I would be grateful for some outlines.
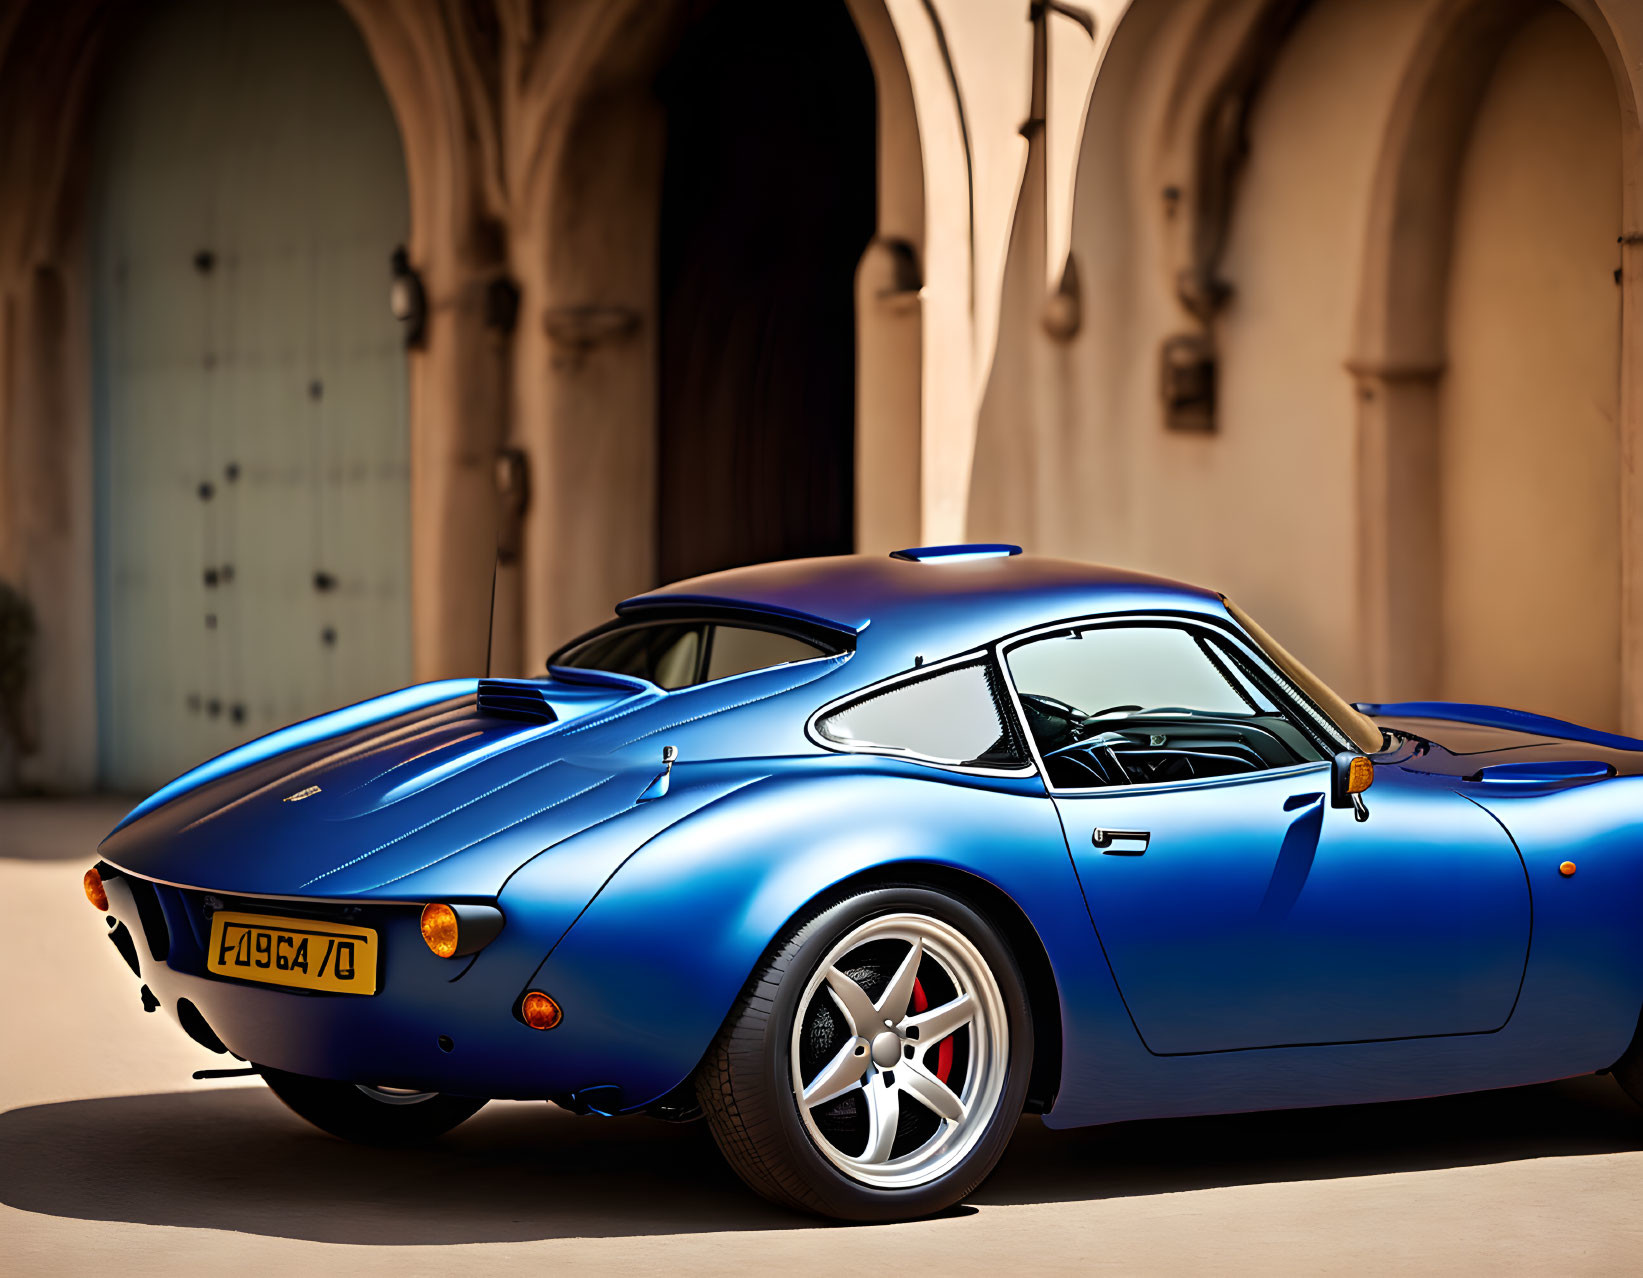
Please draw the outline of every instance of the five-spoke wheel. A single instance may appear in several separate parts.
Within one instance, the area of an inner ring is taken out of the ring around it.
[[[809,982],[794,1022],[791,1052],[794,1092],[805,1122],[819,1149],[843,1172],[869,1185],[920,1185],[960,1159],[983,1131],[983,1124],[969,1121],[972,1114],[989,1114],[997,1101],[1009,1052],[1008,1027],[997,982],[976,947],[958,929],[925,914],[891,914],[868,920],[842,937]]]
[[[1033,1034],[1023,983],[1012,957],[993,926],[968,904],[923,888],[891,886],[854,894],[795,927],[754,978],[701,1069],[697,1089],[719,1144],[734,1167],[754,1188],[777,1201],[849,1219],[892,1219],[940,1211],[969,1193],[997,1162],[1020,1113],[1030,1071]]]

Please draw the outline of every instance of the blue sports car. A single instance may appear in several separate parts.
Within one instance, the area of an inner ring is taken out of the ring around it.
[[[1056,1128],[1146,1117],[1374,1101],[1509,1086],[1610,1069],[1642,1099],[1643,742],[1513,711],[1459,704],[1347,705],[1220,594],[1154,577],[972,545],[763,565],[698,578],[625,601],[613,621],[553,654],[546,678],[430,682],[291,726],[204,764],[143,801],[103,843],[85,888],[144,993],[200,1044],[247,1061],[294,1111],[338,1137],[391,1144],[436,1136],[495,1098],[545,1098],[578,1112],[705,1120],[748,1185],[777,1202],[844,1219],[879,1220],[931,1214],[969,1195],[995,1165],[1024,1110]]]

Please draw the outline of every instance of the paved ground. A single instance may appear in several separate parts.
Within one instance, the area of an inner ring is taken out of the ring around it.
[[[190,1071],[222,1062],[192,1045],[161,1014],[147,1015],[78,887],[96,841],[121,812],[120,804],[0,804],[0,968],[11,978],[0,1008],[0,1274],[425,1274],[768,1270],[785,1274],[1046,1272],[1369,1273],[1387,1272],[1638,1273],[1643,1261],[1643,1116],[1606,1078],[1404,1105],[1146,1123],[1060,1134],[1027,1119],[1002,1167],[971,1203],[943,1220],[872,1228],[825,1227],[764,1205],[733,1180],[700,1127],[575,1118],[545,1104],[495,1104],[429,1152],[389,1154],[351,1148],[310,1131],[253,1083],[193,1084]]]

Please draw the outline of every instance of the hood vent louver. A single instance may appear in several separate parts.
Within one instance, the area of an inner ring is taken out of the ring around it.
[[[477,703],[480,711],[488,715],[538,723],[553,723],[559,718],[540,685],[529,680],[487,679],[477,681]]]
[[[1538,786],[1603,780],[1616,774],[1616,769],[1608,763],[1588,760],[1544,760],[1492,764],[1462,779],[1466,781],[1492,783],[1498,785]]]

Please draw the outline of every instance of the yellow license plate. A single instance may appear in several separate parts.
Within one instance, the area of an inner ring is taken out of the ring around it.
[[[207,969],[216,974],[247,980],[313,990],[370,995],[376,991],[377,935],[374,929],[310,920],[221,911],[213,915]]]

